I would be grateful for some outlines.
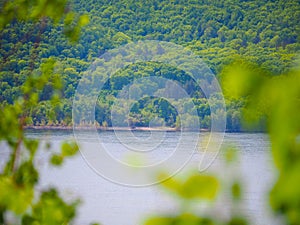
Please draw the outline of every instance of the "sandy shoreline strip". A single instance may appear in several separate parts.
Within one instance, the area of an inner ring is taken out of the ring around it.
[[[127,130],[135,131],[133,130],[142,131],[180,131],[180,129],[168,127],[133,127],[135,128],[129,127],[103,127],[97,126],[96,128],[97,130],[110,131],[118,130],[119,131],[129,131]],[[73,126],[25,126],[25,129],[28,130],[73,130]],[[75,128],[79,130],[94,130],[95,128],[96,127],[86,126],[79,126]]]
[[[98,126],[95,128],[99,131],[115,131],[113,130],[122,131],[159,131],[176,132],[180,132],[181,130],[180,128],[164,127],[104,127]],[[25,126],[25,130],[62,130],[71,131],[73,130],[73,126]],[[96,127],[88,126],[79,126],[75,128],[78,130],[87,131],[96,129],[94,128]],[[203,132],[207,132],[210,130],[206,129],[201,129],[197,131]],[[190,131],[188,130],[183,130],[186,131]]]

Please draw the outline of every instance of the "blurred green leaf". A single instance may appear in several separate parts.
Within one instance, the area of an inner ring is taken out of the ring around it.
[[[85,26],[89,23],[89,17],[86,13],[85,15],[81,15],[79,19],[79,23],[78,21],[79,26],[82,26],[80,27]]]
[[[173,221],[175,220],[171,217],[153,217],[155,218],[151,218],[146,221],[144,225],[169,225],[174,224]]]
[[[249,223],[244,219],[246,218],[240,217],[234,217],[226,224],[229,225],[246,225]]]
[[[180,197],[186,199],[196,199],[198,198],[203,199],[210,200],[214,199],[217,195],[219,190],[219,185],[220,187],[219,181],[213,176],[199,174],[195,174],[193,175],[188,177],[187,180],[183,181],[177,180],[173,177],[162,183],[163,186],[171,191],[175,193]]]
[[[62,156],[58,154],[55,154],[51,156],[50,163],[53,165],[58,166],[62,165],[63,161],[63,157]]]
[[[271,202],[271,206],[276,210],[284,210],[286,206],[290,205],[294,207],[298,207],[300,209],[299,203],[300,201],[300,187],[299,189],[300,183],[300,161],[298,161],[298,162],[290,166],[288,170],[281,173],[277,182],[273,188],[270,197]]]
[[[242,97],[246,97],[247,95],[255,93],[255,92],[263,82],[265,79],[264,71],[261,71],[258,66],[248,63],[241,61],[237,61],[237,62],[225,68],[222,73],[222,80],[223,91],[226,97],[230,99],[236,99]]]
[[[241,198],[242,192],[241,187],[239,183],[240,182],[234,182],[231,186],[231,190],[232,196],[234,200],[240,200]]]
[[[231,163],[235,162],[237,159],[237,151],[236,149],[231,147],[232,148],[226,148],[225,153],[225,159],[228,164]]]
[[[15,183],[11,177],[6,177],[0,176],[0,205],[17,214],[21,214],[25,212],[29,206],[32,200],[34,195],[34,191],[32,186],[25,185],[19,185]]]
[[[14,19],[18,19],[20,21],[36,21],[44,17],[50,18],[56,24],[63,16],[66,10],[66,6],[67,0],[38,0],[28,1],[12,0],[10,1],[4,1],[1,5],[2,9],[2,13],[0,17],[0,29],[2,29]]]
[[[17,184],[21,186],[25,185],[26,186],[28,185],[32,187],[38,182],[38,172],[35,168],[32,161],[28,161],[22,163],[17,170],[14,175],[14,179],[16,183]]]
[[[194,198],[198,198],[211,200],[215,198],[217,196],[219,188],[219,183],[216,177],[213,176],[203,175],[198,174],[193,176],[189,177],[187,181],[183,183],[183,184],[180,191],[180,195],[184,198],[190,199]]]
[[[65,156],[73,156],[77,153],[79,149],[78,145],[74,142],[68,143],[69,142],[64,142],[61,147],[62,151],[62,155]]]
[[[41,194],[40,199],[37,203],[32,206],[32,211],[25,216],[22,220],[22,225],[33,225],[37,224],[50,225],[54,225],[69,224],[74,217],[76,212],[75,209],[80,202],[76,201],[70,204],[65,203],[58,194],[55,189],[51,189],[46,191]]]
[[[211,219],[207,218],[203,218],[193,214],[188,213],[184,213],[177,216],[176,216],[156,217],[148,219],[145,223],[145,225],[189,225],[213,225],[215,224]]]
[[[32,160],[35,155],[36,152],[38,148],[39,144],[38,140],[29,139],[25,139],[24,142],[24,144],[27,149],[30,153],[30,159]]]

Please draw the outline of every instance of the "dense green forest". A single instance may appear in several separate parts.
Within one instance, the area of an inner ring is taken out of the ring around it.
[[[1,54],[0,73],[0,140],[8,146],[9,158],[2,157],[5,162],[0,174],[0,224],[70,224],[74,218],[79,201],[63,201],[58,190],[52,187],[39,188],[39,169],[36,165],[38,149],[43,148],[50,153],[50,165],[61,166],[66,159],[75,155],[79,149],[77,144],[69,141],[63,142],[60,151],[51,151],[57,147],[47,143],[43,144],[25,134],[24,129],[25,125],[50,126],[67,126],[72,124],[72,101],[80,79],[89,82],[86,78],[87,70],[103,53],[127,43],[142,40],[163,40],[179,44],[199,55],[210,67],[215,76],[220,80],[226,98],[227,114],[227,128],[231,131],[241,131],[241,121],[254,125],[256,130],[264,129],[263,124],[267,127],[273,163],[276,168],[275,181],[268,195],[269,204],[282,224],[298,225],[300,220],[300,173],[300,144],[299,139],[300,123],[299,110],[300,106],[299,57],[299,1],[170,1],[166,2],[124,1],[73,1],[66,7],[66,0],[13,0],[0,2],[0,48]],[[129,66],[119,71],[106,81],[98,97],[96,108],[96,121],[101,126],[112,126],[110,116],[113,104],[124,88],[136,78],[143,77],[163,77],[176,82],[191,96],[188,101],[183,100],[174,105],[162,98],[146,97],[134,102],[126,122],[131,126],[145,126],[157,116],[165,122],[166,126],[177,127],[179,121],[177,107],[181,107],[179,111],[191,111],[195,108],[203,128],[210,128],[210,118],[214,116],[212,106],[220,104],[220,93],[216,93],[208,99],[193,79],[184,72],[171,66],[152,62],[145,62]],[[181,203],[179,211],[173,214],[155,216],[146,221],[146,225],[171,224],[202,224],[247,225],[249,220],[235,209],[243,208],[243,187],[234,172],[241,172],[233,163],[237,158],[237,151],[230,146],[225,153],[225,160],[228,167],[220,177],[197,173],[189,175],[184,180],[172,178],[161,184],[168,190],[174,194]],[[200,215],[190,207],[199,200],[214,201],[222,188],[229,193],[231,199],[225,199],[229,204],[230,213],[216,216],[220,212],[213,210],[206,215]],[[140,93],[144,86],[161,92],[162,86],[150,82],[132,84],[133,93]],[[75,123],[86,126],[94,121],[75,119]],[[82,90],[88,96],[92,90]],[[17,222],[10,222],[10,217],[15,217]],[[114,110],[122,112],[122,106]],[[158,176],[163,178],[167,175],[163,173]],[[89,105],[88,99],[82,106]],[[66,41],[65,36],[69,37],[70,42]],[[241,110],[245,116],[241,119]],[[104,78],[93,76],[99,80]]]
[[[299,36],[300,2],[293,0],[236,1],[232,0],[209,1],[185,0],[162,1],[124,0],[115,1],[79,0],[72,0],[69,7],[79,14],[88,16],[82,17],[81,24],[89,23],[81,29],[80,39],[76,30],[68,30],[68,23],[72,24],[75,14],[70,14],[60,25],[56,26],[48,19],[26,23],[15,21],[6,25],[0,32],[0,101],[2,106],[18,101],[22,91],[22,86],[29,74],[35,73],[37,77],[43,73],[43,68],[49,67],[49,60],[53,63],[54,69],[45,82],[46,86],[42,90],[36,89],[36,93],[39,103],[26,112],[29,118],[26,124],[31,125],[69,126],[72,122],[72,105],[73,97],[80,79],[91,64],[105,52],[130,42],[141,40],[158,40],[171,42],[182,45],[191,50],[202,58],[218,79],[222,79],[222,73],[224,66],[238,59],[243,59],[258,65],[262,68],[271,71],[270,75],[275,76],[286,72],[293,67],[300,49]],[[152,63],[145,63],[134,67],[129,67],[117,73],[109,80],[100,94],[96,108],[96,119],[99,125],[106,127],[111,125],[110,115],[111,107],[119,91],[133,79],[140,76],[156,76],[160,74],[178,82],[189,94],[197,110],[202,128],[210,128],[210,107],[205,97],[195,82],[181,71]],[[147,98],[136,102],[132,108],[128,119],[130,126],[148,126],[149,122],[156,115],[164,119],[166,126],[177,127],[178,121],[176,111],[169,103],[161,99],[153,98]],[[231,131],[241,131],[241,114],[240,110],[244,103],[245,99],[234,99],[226,102],[227,108],[227,129]],[[64,38],[64,33],[73,36],[73,43]],[[53,94],[58,98],[53,108]],[[62,91],[56,91],[61,82],[63,86]],[[90,121],[74,121],[80,124],[90,123]],[[264,129],[258,125],[257,129]],[[186,108],[190,105],[185,102]]]

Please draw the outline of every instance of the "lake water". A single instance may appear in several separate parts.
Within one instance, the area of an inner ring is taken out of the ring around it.
[[[82,198],[82,203],[79,208],[75,224],[88,224],[92,222],[98,222],[104,225],[139,225],[146,218],[154,214],[175,213],[179,210],[179,205],[177,200],[158,185],[151,185],[144,187],[130,187],[111,182],[96,173],[88,164],[80,154],[66,161],[62,167],[54,168],[48,164],[49,152],[42,150],[38,154],[37,165],[41,172],[39,188],[44,188],[50,186],[55,186],[59,188],[63,196],[67,199]],[[237,176],[243,183],[243,196],[241,204],[236,209],[232,206],[227,190],[222,194],[213,206],[212,212],[216,217],[225,218],[229,215],[231,210],[240,210],[254,225],[273,224],[281,224],[271,215],[268,205],[267,194],[276,177],[275,170],[272,166],[267,135],[263,134],[243,133],[227,133],[224,139],[223,145],[233,145],[237,147],[239,155],[238,159],[233,165],[224,167],[223,153],[222,149],[207,172],[218,174],[225,185]],[[122,139],[115,136],[114,132],[107,131],[98,133],[105,148],[109,150],[111,155],[119,159],[128,157],[124,153],[124,142],[128,143],[132,141],[126,132],[121,133]],[[180,136],[179,132],[158,133],[166,141],[158,142],[156,151],[149,151],[151,163],[162,160],[170,154]],[[38,130],[26,132],[29,137],[40,139],[44,142],[50,142],[53,149],[59,149],[60,143],[64,140],[69,140],[73,138],[73,133],[68,131],[43,131]],[[199,162],[200,153],[196,152],[182,171],[177,176],[182,176],[192,168],[196,168]],[[195,207],[199,212],[208,211],[209,204],[195,202]],[[89,132],[83,132],[82,135],[91,149],[95,140],[89,138]],[[149,132],[135,131],[134,136],[147,139]],[[148,145],[146,141],[141,144],[142,148],[152,148],[153,140]],[[194,133],[186,133],[186,139]],[[203,133],[200,137],[204,139],[207,134]],[[3,142],[0,147],[3,151]],[[2,160],[5,155],[2,151]]]

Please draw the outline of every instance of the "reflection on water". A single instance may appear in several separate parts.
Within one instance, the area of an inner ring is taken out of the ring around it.
[[[87,224],[93,221],[97,221],[105,225],[131,225],[140,224],[143,219],[149,215],[166,212],[175,212],[178,208],[177,201],[167,194],[157,186],[152,186],[137,188],[128,187],[109,182],[97,174],[89,167],[80,154],[75,157],[66,161],[63,167],[55,168],[48,165],[47,160],[49,152],[43,151],[39,151],[37,165],[41,171],[41,175],[39,188],[46,187],[53,185],[59,187],[65,198],[70,199],[79,197],[84,201],[79,209],[78,216],[76,220],[76,224]],[[269,154],[269,143],[266,134],[231,133],[225,135],[224,144],[234,143],[239,150],[240,156],[232,171],[237,171],[244,184],[243,188],[244,192],[242,210],[251,221],[251,224],[259,225],[268,224],[276,224],[271,217],[268,211],[267,205],[268,205],[267,193],[274,179],[275,175]],[[129,143],[134,142],[133,136],[130,136],[126,140],[126,133],[117,135],[122,135],[121,139],[116,137],[112,131],[99,132],[99,137],[102,143],[112,156],[122,160],[126,155],[128,150],[123,147],[119,140]],[[169,157],[172,153],[180,136],[180,132],[168,132],[161,135],[165,135],[155,151],[147,151],[150,161],[153,162]],[[70,131],[28,131],[27,135],[33,138],[37,138],[45,142],[50,142],[53,150],[58,150],[60,141],[73,138],[73,133]],[[221,177],[226,178],[227,174],[222,169],[222,150],[209,170],[218,172]],[[200,154],[196,152],[184,170],[193,167],[197,168],[200,158]],[[149,132],[135,131],[134,136],[139,140],[147,140],[151,135]],[[0,156],[0,165],[2,165],[6,155],[4,145],[2,142]],[[97,141],[90,138],[89,132],[83,132],[82,135],[88,143],[92,143]],[[147,143],[146,141],[139,145],[134,146],[143,149],[147,149]],[[218,203],[225,209],[227,201]],[[201,134],[202,137],[207,134]]]

